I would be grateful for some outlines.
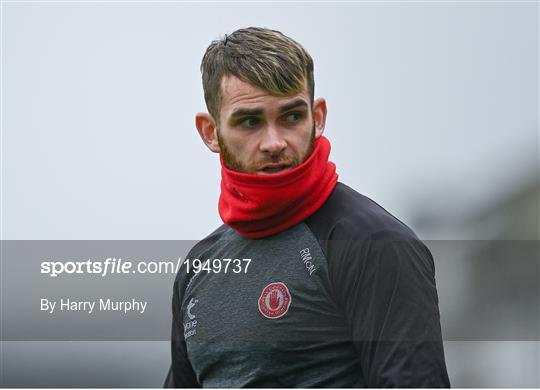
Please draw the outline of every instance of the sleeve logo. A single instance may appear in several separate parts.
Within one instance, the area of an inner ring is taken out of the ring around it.
[[[281,282],[275,282],[267,285],[263,290],[259,298],[258,303],[259,310],[262,315],[267,318],[272,319],[280,318],[286,314],[290,306],[292,299],[289,291],[285,284]]]

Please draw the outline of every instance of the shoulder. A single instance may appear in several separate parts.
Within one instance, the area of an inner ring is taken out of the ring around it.
[[[429,250],[409,227],[371,199],[359,193],[342,183],[338,183],[334,191],[322,207],[305,221],[317,240],[328,262],[331,275],[337,284],[349,279],[355,278],[361,273],[379,270],[390,276],[403,268],[422,270],[428,276],[434,274],[433,258]]]
[[[305,221],[310,229],[319,241],[332,240],[341,240],[390,239],[417,239],[415,233],[405,224],[374,201],[366,196],[359,193],[341,182],[338,182],[334,190],[322,207]]]
[[[192,258],[196,258],[201,255],[218,242],[230,228],[223,224],[215,230],[204,238],[196,243],[189,252],[187,257]]]
[[[193,245],[185,257],[187,259],[192,259],[199,258],[205,254],[210,248],[218,243],[218,242],[230,228],[223,224],[207,236]],[[186,267],[182,266],[178,271],[176,275],[174,284],[175,291],[179,292],[181,296],[189,280],[192,275],[188,275],[187,272]]]
[[[328,263],[330,277],[338,302],[347,302],[350,297],[375,288],[389,293],[399,284],[409,292],[419,288],[434,293],[430,296],[435,296],[434,265],[432,255],[427,247],[410,228],[374,201],[339,182],[335,190],[324,205],[305,222],[318,241]]]

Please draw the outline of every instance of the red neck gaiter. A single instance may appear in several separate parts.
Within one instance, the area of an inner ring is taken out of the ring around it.
[[[333,190],[337,182],[338,177],[335,164],[328,161],[330,150],[330,142],[322,136],[315,140],[314,151],[308,159],[298,166],[288,171],[272,175],[266,175],[246,174],[231,170],[224,166],[222,158],[220,158],[222,169],[221,192],[219,202],[219,213],[224,223],[237,231],[239,235],[248,238],[261,238],[275,234],[295,225],[310,216],[321,207]]]

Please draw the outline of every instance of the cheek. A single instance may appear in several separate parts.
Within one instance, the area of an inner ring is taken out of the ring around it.
[[[309,148],[310,142],[312,136],[313,130],[313,126],[309,125],[302,129],[302,131],[297,132],[294,136],[294,149],[299,152],[302,152]]]
[[[241,161],[249,160],[255,156],[256,156],[258,149],[257,145],[257,141],[255,137],[251,137],[245,134],[239,134],[230,137],[228,144],[230,151],[234,153],[234,157]]]

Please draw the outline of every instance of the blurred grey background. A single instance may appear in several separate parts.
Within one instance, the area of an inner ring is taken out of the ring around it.
[[[509,242],[507,249],[526,241],[538,244],[539,234],[539,22],[538,2],[416,2],[298,3],[74,2],[9,2],[1,3],[2,35],[1,239],[8,240],[69,240],[73,239],[184,240],[202,238],[221,223],[216,209],[219,192],[219,162],[199,141],[194,125],[194,113],[205,110],[199,71],[200,60],[210,41],[243,26],[263,26],[280,30],[303,44],[315,60],[316,96],[326,97],[329,111],[326,132],[341,181],[370,197],[412,227],[434,252],[447,364],[453,387],[539,387],[539,273],[538,252],[524,260],[497,249],[500,242]],[[60,387],[160,387],[170,363],[168,342],[27,342],[2,342],[1,386]],[[476,327],[481,332],[473,341],[456,337],[464,327]],[[501,337],[488,339],[480,334],[488,326],[490,336],[500,331]],[[446,241],[456,250],[437,250]]]

